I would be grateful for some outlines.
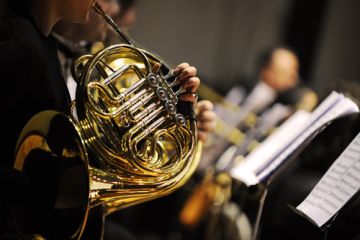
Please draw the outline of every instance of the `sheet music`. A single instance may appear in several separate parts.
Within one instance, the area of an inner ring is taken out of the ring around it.
[[[332,93],[329,98],[328,98],[315,110],[311,116],[310,120],[305,129],[306,129],[303,133],[296,137],[296,140],[286,147],[284,151],[268,166],[260,171],[257,172],[258,177],[261,181],[265,179],[281,165],[291,153],[295,151],[305,140],[319,128],[328,122],[340,116],[350,113],[359,111],[359,110],[356,104],[342,95],[338,95],[338,99],[334,98]],[[330,99],[332,101],[326,101]],[[321,111],[318,110],[321,109]]]
[[[260,182],[264,182],[288,159],[289,155],[295,151],[304,141],[320,127],[326,123],[340,116],[359,111],[359,109],[357,105],[349,99],[334,91],[314,110],[311,114],[300,110],[294,114],[276,131],[271,135],[257,148],[246,157],[245,160],[233,168],[230,172],[233,177],[249,185],[256,184]]]
[[[238,179],[248,185],[253,185],[258,183],[258,179],[256,175],[256,172],[261,169],[268,164],[272,157],[280,153],[287,144],[294,138],[294,135],[301,133],[309,119],[311,114],[302,110],[300,110],[295,113],[283,124],[272,134],[258,147],[253,151],[239,164],[232,169],[230,173],[233,177]]]
[[[321,227],[333,217],[350,199],[353,196],[360,190],[360,132],[345,150],[337,159],[306,198],[296,209],[300,211],[304,214],[318,226]]]

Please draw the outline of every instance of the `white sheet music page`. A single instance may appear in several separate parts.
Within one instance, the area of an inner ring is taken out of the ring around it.
[[[288,119],[272,134],[267,138],[256,149],[246,156],[244,160],[235,166],[230,171],[232,177],[241,181],[249,186],[261,182],[265,183],[279,168],[298,147],[320,127],[326,123],[340,116],[360,111],[359,110],[358,106],[352,101],[343,95],[333,91],[311,114],[307,112],[299,110]]]
[[[298,134],[305,130],[302,128],[305,127],[311,115],[307,111],[299,110],[295,113],[287,120],[272,134],[259,146],[253,151],[241,162],[230,171],[231,175],[235,178],[243,182],[248,186],[257,184],[259,182],[256,173],[258,170],[269,164],[274,157],[281,152],[286,145]]]
[[[298,136],[297,136],[295,141],[293,142],[282,151],[280,155],[279,155],[265,168],[257,174],[260,181],[266,178],[279,168],[280,165],[286,160],[288,156],[298,148],[304,141],[320,127],[326,123],[338,117],[351,113],[360,111],[357,105],[349,99],[338,93],[334,91],[319,105],[311,115],[311,117],[304,131]]]
[[[333,217],[360,189],[360,132],[339,157],[336,160],[307,197],[296,209],[300,211],[319,227],[321,227]]]

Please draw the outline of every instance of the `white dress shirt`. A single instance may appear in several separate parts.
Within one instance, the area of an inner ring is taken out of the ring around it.
[[[260,80],[259,82],[250,93],[246,98],[243,104],[242,105],[243,111],[250,113],[248,112],[256,113],[260,112],[266,108],[274,102],[277,96],[277,92],[271,87],[263,81]]]

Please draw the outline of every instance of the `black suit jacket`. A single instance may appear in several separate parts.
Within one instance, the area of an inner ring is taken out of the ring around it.
[[[16,142],[24,126],[33,115],[41,111],[50,109],[59,111],[66,112],[70,102],[69,96],[64,79],[63,79],[57,55],[55,41],[50,37],[44,36],[36,26],[29,12],[24,8],[11,9],[11,6],[1,10],[0,19],[0,67],[1,89],[0,97],[2,116],[2,127],[1,136],[2,140],[0,162],[0,187],[2,192],[7,194],[0,198],[0,217],[1,221],[0,230],[0,237],[9,229],[4,223],[8,218],[9,204],[14,201],[22,197],[26,192],[26,178],[19,173],[12,170]]]
[[[66,112],[69,102],[69,95],[61,72],[56,50],[56,45],[54,40],[50,37],[45,37],[35,25],[30,15],[25,11],[11,11],[9,10],[2,14],[0,24],[0,55],[1,89],[0,99],[2,105],[4,129],[2,136],[6,143],[2,150],[2,155],[0,163],[7,166],[12,166],[15,143],[22,129],[28,120],[35,114],[41,111],[51,109]]]

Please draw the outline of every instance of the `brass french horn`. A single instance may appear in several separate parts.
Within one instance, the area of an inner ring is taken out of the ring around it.
[[[185,183],[197,166],[200,156],[197,139],[196,123],[191,104],[179,101],[178,96],[184,92],[172,71],[165,63],[150,53],[136,47],[131,42],[96,3],[94,7],[127,43],[110,46],[93,55],[82,56],[74,64],[73,75],[78,84],[76,100],[72,105],[70,114],[66,115],[53,111],[45,111],[34,116],[27,124],[22,132],[17,144],[15,168],[26,173],[29,178],[32,194],[23,205],[13,206],[13,218],[19,233],[25,236],[42,237],[48,239],[78,239],[82,237],[88,219],[97,214],[103,216],[123,208],[169,194]]]

